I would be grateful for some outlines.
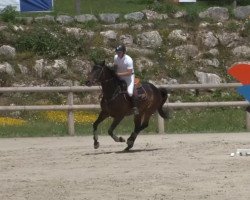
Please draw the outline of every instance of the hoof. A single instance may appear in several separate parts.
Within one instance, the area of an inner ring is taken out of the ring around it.
[[[94,142],[94,149],[98,149],[100,145],[99,142]]]
[[[128,147],[131,146],[131,149],[133,147],[134,143],[134,141],[128,139],[127,142]]]
[[[134,145],[134,141],[128,139],[127,141],[127,145],[129,145],[123,150],[125,151],[129,151],[133,146]]]
[[[125,139],[123,137],[119,137],[119,142],[125,142]]]
[[[122,151],[127,152],[131,149],[129,148],[133,148],[131,147],[127,147]]]

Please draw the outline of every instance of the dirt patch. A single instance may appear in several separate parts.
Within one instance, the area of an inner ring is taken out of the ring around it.
[[[74,200],[125,200],[129,199],[138,200],[182,199],[193,200],[209,199],[224,200],[248,200],[250,195],[249,185],[250,181],[250,157],[242,156],[229,157],[238,148],[250,148],[250,134],[245,133],[237,134],[205,134],[139,135],[133,149],[130,153],[122,153],[121,150],[125,148],[125,143],[115,143],[110,137],[102,136],[99,139],[101,145],[98,150],[93,150],[92,137],[28,138],[6,139],[0,139],[0,200],[6,200]]]

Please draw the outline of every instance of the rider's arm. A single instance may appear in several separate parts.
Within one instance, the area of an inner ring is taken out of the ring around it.
[[[116,74],[119,76],[128,76],[132,74],[133,72],[133,70],[132,69],[128,69],[124,72],[120,72]]]
[[[132,75],[134,70],[133,69],[133,60],[129,57],[127,57],[127,60],[125,62],[127,66],[127,67],[126,71],[120,72],[117,73],[118,76],[128,76]]]

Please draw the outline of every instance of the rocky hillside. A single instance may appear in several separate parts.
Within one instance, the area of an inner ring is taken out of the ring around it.
[[[105,59],[107,63],[111,63],[114,55],[114,47],[121,42],[127,46],[127,52],[134,60],[136,71],[136,75],[145,80],[149,80],[158,84],[201,83],[217,83],[234,81],[227,74],[227,69],[236,62],[250,61],[250,5],[235,8],[231,14],[226,7],[212,7],[197,14],[180,11],[171,14],[167,13],[160,13],[150,10],[145,10],[124,15],[113,13],[107,13],[96,16],[88,14],[73,17],[63,15],[55,17],[47,15],[40,17],[19,17],[12,23],[0,22],[0,86],[51,86],[82,85],[93,60]]]

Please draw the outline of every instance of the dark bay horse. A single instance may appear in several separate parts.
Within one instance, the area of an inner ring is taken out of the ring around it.
[[[97,130],[98,125],[104,120],[109,117],[113,117],[113,121],[108,131],[109,135],[113,138],[115,142],[125,142],[125,139],[121,137],[117,137],[113,132],[114,130],[124,117],[133,114],[131,98],[126,94],[126,86],[124,87],[124,83],[119,79],[114,70],[106,66],[104,61],[103,63],[94,64],[91,71],[89,73],[87,78],[86,85],[89,86],[99,83],[101,84],[103,94],[100,105],[101,105],[101,111],[97,119],[93,124],[94,144],[94,148],[98,148],[99,146]],[[130,136],[127,140],[127,146],[125,149],[126,151],[132,148],[134,144],[136,138],[140,131],[144,129],[148,126],[149,120],[152,114],[158,111],[162,118],[168,118],[168,113],[163,111],[162,108],[168,97],[168,93],[166,89],[162,88],[159,89],[152,84],[145,81],[140,88],[144,91],[146,98],[139,100],[138,107],[139,111],[139,115],[134,115],[134,130]]]

